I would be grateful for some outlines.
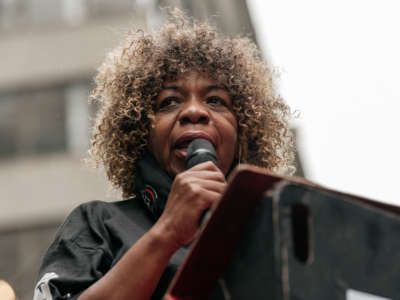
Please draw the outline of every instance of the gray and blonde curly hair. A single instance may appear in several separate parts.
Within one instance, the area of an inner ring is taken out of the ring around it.
[[[294,148],[288,125],[290,114],[289,108],[275,92],[271,71],[262,59],[256,45],[247,38],[222,37],[210,24],[192,21],[179,11],[170,12],[168,21],[155,34],[146,34],[141,31],[127,33],[119,46],[109,53],[106,59],[99,69],[95,80],[96,86],[91,95],[91,99],[100,102],[100,107],[93,130],[93,136],[89,153],[95,162],[104,166],[109,179],[114,186],[121,189],[124,199],[134,196],[136,162],[148,149],[149,132],[154,114],[155,99],[162,89],[164,80],[173,78],[189,71],[205,72],[211,78],[224,85],[232,97],[233,111],[238,123],[238,141],[241,148],[239,162],[252,164],[278,172],[293,170]]]

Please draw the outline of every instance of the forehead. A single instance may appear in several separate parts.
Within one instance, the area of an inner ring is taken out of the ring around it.
[[[201,87],[210,86],[219,87],[222,89],[226,89],[210,76],[206,73],[202,73],[193,71],[191,72],[184,73],[180,75],[173,79],[172,78],[168,78],[164,81],[163,86],[165,88],[174,87],[180,87],[190,89],[195,89]]]

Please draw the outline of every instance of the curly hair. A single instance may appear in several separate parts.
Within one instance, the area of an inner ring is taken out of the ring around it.
[[[181,74],[191,71],[205,72],[214,80],[225,86],[232,97],[233,111],[238,123],[239,162],[253,164],[277,172],[291,173],[293,169],[294,147],[288,124],[290,109],[275,92],[272,72],[262,59],[256,45],[246,37],[222,37],[216,29],[207,23],[194,21],[185,16],[181,11],[176,10],[169,13],[168,21],[156,33],[146,34],[142,31],[131,32],[127,33],[121,44],[110,52],[101,66],[95,79],[96,86],[90,96],[92,100],[100,101],[100,108],[96,117],[89,154],[96,163],[104,165],[108,178],[115,187],[121,188],[123,198],[134,197],[136,162],[147,150],[150,129],[154,117],[155,99],[162,89],[164,80],[177,78]]]

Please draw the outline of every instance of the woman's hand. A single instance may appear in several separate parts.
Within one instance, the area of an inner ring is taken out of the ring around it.
[[[122,299],[150,299],[169,260],[176,250],[192,241],[198,229],[199,219],[205,210],[219,201],[226,185],[225,177],[219,169],[211,162],[205,162],[177,175],[172,185],[168,200],[163,213],[155,225],[131,247],[118,263],[99,280],[87,289],[79,298],[83,300]]]
[[[192,241],[196,234],[201,216],[206,209],[218,202],[226,186],[225,175],[211,162],[205,162],[177,175],[174,180],[171,189],[166,206],[163,213],[155,226],[168,238],[171,243],[175,243],[177,248],[187,244]]]

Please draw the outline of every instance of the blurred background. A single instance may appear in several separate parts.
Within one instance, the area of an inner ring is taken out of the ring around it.
[[[398,137],[400,101],[399,83],[400,67],[398,29],[400,25],[397,15],[398,9],[396,1],[340,1],[232,0],[113,0],[0,0],[0,278],[9,282],[13,287],[19,299],[31,299],[41,257],[51,242],[58,227],[70,211],[80,203],[96,199],[112,201],[120,199],[119,193],[110,188],[101,170],[93,170],[83,162],[90,138],[89,131],[97,107],[86,102],[89,92],[93,87],[92,79],[105,54],[115,46],[123,32],[133,27],[151,30],[163,22],[165,16],[159,7],[172,6],[179,7],[198,19],[212,17],[216,26],[226,34],[241,34],[249,36],[260,46],[263,55],[280,74],[279,91],[291,106],[297,118],[292,124],[298,146],[298,174],[329,187],[390,203],[400,203],[395,192],[400,146]]]

